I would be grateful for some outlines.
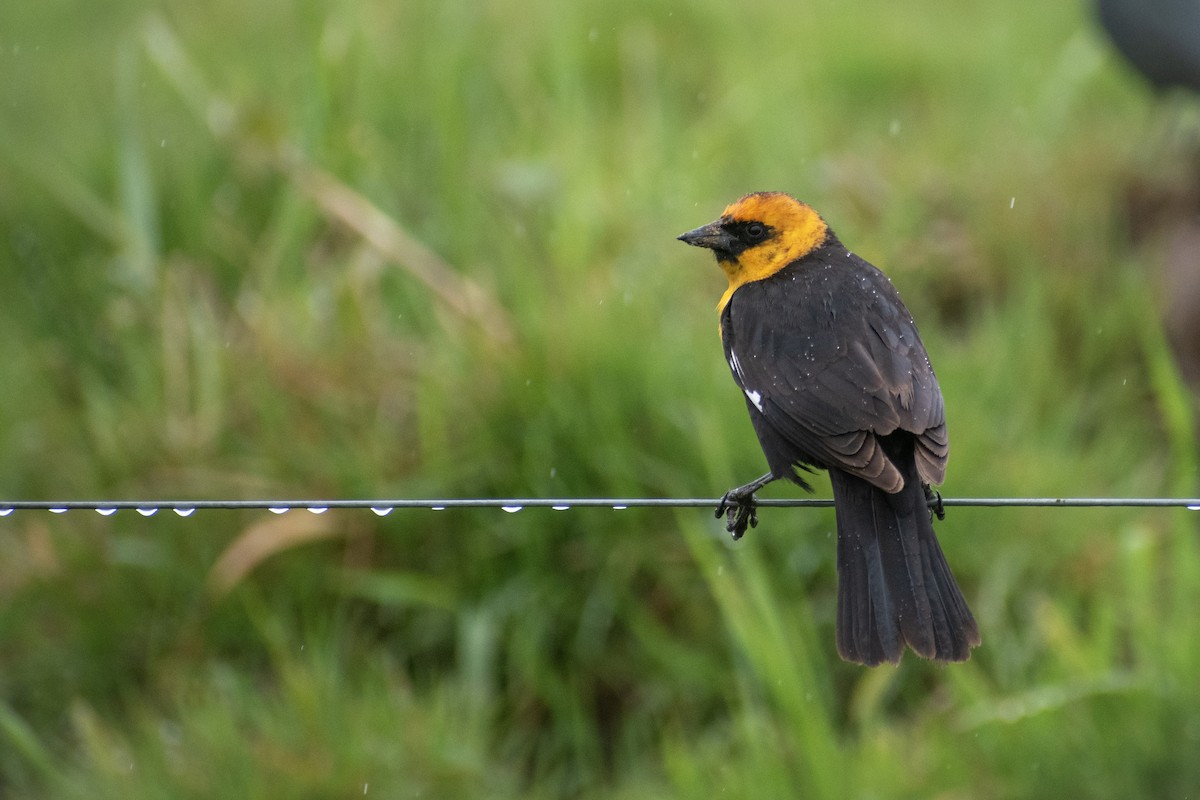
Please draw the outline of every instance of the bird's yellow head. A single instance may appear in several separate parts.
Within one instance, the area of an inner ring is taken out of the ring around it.
[[[737,288],[746,283],[769,277],[790,263],[808,254],[826,242],[829,236],[829,228],[813,208],[783,192],[761,192],[746,195],[727,207],[716,221],[679,236],[680,241],[713,250],[719,264],[728,278],[729,284],[718,305],[718,312],[722,311]]]

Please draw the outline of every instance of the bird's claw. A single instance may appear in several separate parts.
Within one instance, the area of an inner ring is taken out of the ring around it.
[[[743,536],[747,529],[756,527],[758,523],[757,514],[757,498],[753,493],[745,494],[740,493],[736,490],[731,490],[722,497],[715,511],[715,518],[726,517],[726,529],[731,535],[733,540],[737,541]]]
[[[927,501],[930,503],[931,515],[941,521],[945,520],[945,509],[941,494],[926,484],[924,488]]]

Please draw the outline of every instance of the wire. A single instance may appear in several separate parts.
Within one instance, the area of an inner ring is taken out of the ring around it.
[[[277,514],[299,509],[321,514],[330,509],[369,509],[381,516],[397,509],[428,509],[437,511],[466,508],[490,508],[513,512],[529,508],[549,508],[555,510],[591,507],[617,510],[648,507],[687,508],[714,508],[720,500],[716,498],[455,498],[433,499],[352,499],[142,500],[0,501],[0,516],[8,516],[16,510],[41,510],[59,514],[74,510],[93,510],[106,517],[120,510],[133,510],[147,517],[161,510],[171,510],[182,516],[190,516],[195,510],[268,510]],[[1183,508],[1200,511],[1200,498],[1143,497],[1139,498],[964,497],[940,499],[943,507],[956,507],[1157,508]],[[831,499],[797,499],[763,499],[758,501],[759,507],[832,507]]]

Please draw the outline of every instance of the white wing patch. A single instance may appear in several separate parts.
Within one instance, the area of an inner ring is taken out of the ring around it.
[[[728,363],[732,371],[740,384],[744,384],[745,378],[739,361],[736,354],[731,351],[729,355]],[[763,414],[762,397],[761,393],[747,388],[744,391],[745,395],[758,410]]]
[[[741,380],[745,380],[742,372],[740,363],[735,353],[731,352],[729,358],[729,365],[734,374]]]

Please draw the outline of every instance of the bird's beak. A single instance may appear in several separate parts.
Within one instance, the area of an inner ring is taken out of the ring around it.
[[[723,228],[720,219],[709,224],[680,235],[676,238],[690,245],[711,249],[717,252],[730,252],[738,240]]]

